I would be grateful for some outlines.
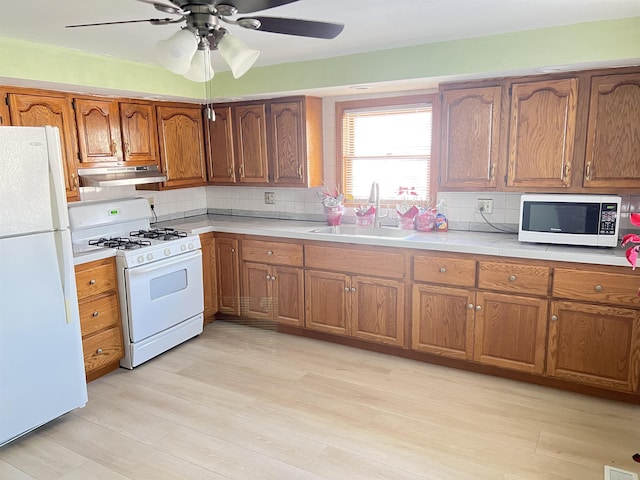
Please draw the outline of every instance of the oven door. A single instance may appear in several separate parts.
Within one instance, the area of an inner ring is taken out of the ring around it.
[[[129,334],[132,343],[138,342],[203,312],[202,253],[198,250],[149,264],[125,269],[125,288],[127,307]]]

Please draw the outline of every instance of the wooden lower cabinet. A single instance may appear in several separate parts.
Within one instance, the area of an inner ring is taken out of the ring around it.
[[[473,358],[478,362],[505,368],[540,374],[544,372],[547,314],[548,300],[522,296],[479,291],[476,295],[475,318],[475,334]]]
[[[201,248],[202,252],[203,272],[204,308],[204,322],[207,323],[213,320],[213,317],[218,310],[217,287],[217,276],[215,254],[215,239],[213,233],[206,233],[200,235]]]
[[[474,322],[474,293],[467,289],[446,287],[422,284],[414,284],[412,299],[412,337],[411,348],[418,351],[466,360],[473,360]]]
[[[374,342],[398,346],[405,346],[404,284],[395,280],[353,275],[345,275],[341,273],[307,270],[305,279],[306,295],[306,326],[311,329],[353,337]]]
[[[215,250],[217,281],[218,311],[222,313],[239,316],[240,314],[240,289],[238,241],[234,236],[216,235],[215,244]]]
[[[75,267],[85,368],[87,381],[93,380],[119,367],[119,361],[124,355],[121,320],[118,299],[115,258],[109,258],[79,265]]]
[[[631,309],[564,301],[552,301],[547,354],[547,374],[554,377],[604,388],[630,392],[638,392],[640,377],[640,311]]]

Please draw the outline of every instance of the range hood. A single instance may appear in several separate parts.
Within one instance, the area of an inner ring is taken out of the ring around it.
[[[134,185],[152,183],[164,182],[168,179],[159,170],[157,165],[149,165],[151,166],[115,167],[106,167],[78,169],[78,175],[82,181],[82,186],[113,186]]]

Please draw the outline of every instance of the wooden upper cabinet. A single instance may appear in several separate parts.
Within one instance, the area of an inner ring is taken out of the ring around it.
[[[272,174],[270,179],[273,184],[285,186],[317,186],[322,184],[323,172],[322,158],[323,154],[322,137],[322,100],[314,97],[301,97],[268,102],[269,120],[268,124],[270,163]]]
[[[55,126],[59,129],[63,159],[63,168],[67,197],[67,201],[74,201],[79,199],[79,193],[76,162],[77,156],[77,145],[73,111],[70,98],[64,95],[56,96],[51,96],[35,94],[9,93],[8,97],[11,125],[18,126]]]
[[[592,77],[585,165],[583,187],[639,188],[640,182],[640,73],[597,76]]]
[[[159,165],[157,124],[155,106],[148,102],[137,102],[129,101],[119,103],[120,119],[124,160],[126,165]]]
[[[578,82],[577,78],[563,79],[512,84],[511,119],[509,137],[509,148],[507,182],[507,187],[571,187],[571,172],[575,141]]]
[[[91,98],[75,98],[74,102],[80,154],[80,162],[82,167],[101,166],[108,166],[123,161],[118,100]]]
[[[6,126],[11,125],[8,104],[8,97],[6,92],[0,91],[0,126]]]
[[[207,147],[208,179],[210,183],[221,184],[231,184],[235,183],[236,179],[234,156],[232,115],[230,106],[217,106],[213,108],[215,115],[215,122],[206,118],[206,135],[205,139]]]
[[[238,183],[268,183],[268,164],[266,134],[266,111],[264,103],[255,104],[239,105],[233,107],[233,114],[235,145],[235,155],[238,171]]]
[[[161,105],[157,107],[157,114],[161,163],[161,169],[167,177],[167,181],[161,184],[160,188],[181,188],[202,185],[206,185],[206,170],[204,146],[202,112],[199,105],[191,106],[184,105],[178,106]]]
[[[500,161],[500,136],[502,87],[497,86],[443,91],[442,122],[442,149],[440,180],[440,189],[467,189],[478,188],[496,188],[496,169]]]

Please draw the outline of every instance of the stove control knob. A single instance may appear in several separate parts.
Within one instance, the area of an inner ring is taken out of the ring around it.
[[[148,253],[146,257],[148,261],[154,260],[153,259],[153,255],[152,253]]]
[[[144,261],[144,257],[143,255],[139,255],[137,258],[137,262],[139,263],[143,263]]]
[[[182,252],[186,251],[187,248],[184,244],[180,246],[181,251],[184,251]]]
[[[189,250],[193,250],[194,248],[194,247],[193,243],[189,243],[188,246]]]
[[[170,256],[171,254],[171,250],[169,248],[165,248],[164,251],[164,255],[166,256]]]

